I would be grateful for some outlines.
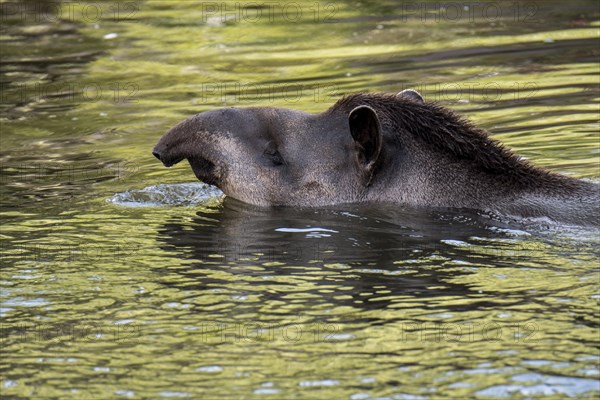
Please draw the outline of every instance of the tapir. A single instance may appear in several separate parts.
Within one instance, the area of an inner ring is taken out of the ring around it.
[[[343,97],[327,110],[318,114],[276,107],[225,108],[206,111],[184,120],[168,131],[153,149],[153,155],[169,168],[186,158],[196,177],[203,182],[219,187],[227,196],[258,206],[287,206],[318,207],[348,203],[394,203],[407,206],[480,210],[518,218],[540,218],[575,225],[600,225],[600,184],[563,175],[536,166],[511,151],[469,121],[435,102],[426,102],[418,92],[408,89],[396,94],[382,93],[359,93]]]

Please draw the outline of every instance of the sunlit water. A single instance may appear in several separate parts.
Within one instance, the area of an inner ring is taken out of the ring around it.
[[[1,395],[43,398],[345,398],[349,399],[526,398],[596,398],[600,393],[598,231],[539,222],[529,224],[462,210],[418,210],[401,207],[348,205],[319,209],[259,209],[225,197],[215,188],[196,182],[186,163],[165,170],[149,153],[161,134],[180,120],[195,113],[220,106],[280,105],[319,113],[344,93],[359,91],[395,91],[410,87],[468,116],[525,157],[556,171],[598,181],[598,26],[597,2],[481,2],[468,14],[452,20],[451,9],[439,10],[440,2],[420,2],[429,8],[425,16],[396,2],[294,3],[303,11],[302,18],[282,17],[283,5],[269,5],[273,18],[236,14],[233,2],[224,14],[195,2],[150,2],[102,3],[103,17],[96,20],[76,6],[58,22],[49,19],[54,11],[38,4],[22,15],[3,7],[2,36],[1,202],[2,206],[1,325],[2,330]],[[492,5],[504,13],[494,18]]]

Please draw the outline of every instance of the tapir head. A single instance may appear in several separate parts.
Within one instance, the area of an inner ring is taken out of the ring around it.
[[[198,114],[181,122],[163,136],[153,150],[153,154],[168,168],[187,158],[197,178],[206,183],[216,185],[227,195],[248,203],[259,205],[310,205],[315,206],[360,201],[384,162],[389,151],[377,111],[365,103],[347,110],[333,108],[321,114],[316,115],[282,108],[229,108],[213,110]],[[423,101],[415,91],[406,91],[401,94],[406,101]]]

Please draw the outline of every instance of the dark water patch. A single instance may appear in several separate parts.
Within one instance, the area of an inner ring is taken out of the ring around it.
[[[191,225],[170,223],[159,229],[159,240],[169,245],[165,249],[191,261],[188,268],[176,271],[198,282],[198,287],[189,280],[184,287],[202,290],[227,287],[227,280],[210,278],[219,270],[231,274],[260,280],[262,285],[275,285],[269,298],[285,297],[285,286],[276,282],[286,276],[299,278],[315,268],[322,271],[321,277],[310,282],[317,287],[309,292],[314,295],[312,303],[319,297],[319,286],[347,285],[372,296],[349,298],[338,303],[335,291],[318,302],[343,306],[380,308],[390,306],[391,301],[377,301],[376,287],[386,287],[390,291],[388,297],[413,298],[455,296],[470,300],[468,306],[444,306],[446,310],[472,310],[522,304],[529,298],[526,290],[519,290],[501,298],[497,304],[491,299],[497,297],[489,292],[485,295],[468,285],[457,285],[450,282],[462,274],[468,275],[485,267],[512,268],[516,264],[534,263],[538,250],[530,250],[532,234],[513,228],[475,213],[438,213],[422,210],[357,206],[341,210],[326,210],[258,209],[227,199],[223,205],[208,212],[199,212]],[[211,271],[204,275],[201,270]]]
[[[13,119],[31,117],[31,110],[36,109],[38,113],[64,112],[81,102],[81,94],[73,87],[79,85],[86,66],[101,55],[106,47],[101,40],[86,36],[81,31],[83,24],[72,19],[64,18],[60,2],[54,1],[24,1],[22,2],[6,2],[1,5],[2,37],[0,44],[2,48],[2,58],[0,62],[0,110],[3,118]],[[56,97],[64,101],[57,102]]]

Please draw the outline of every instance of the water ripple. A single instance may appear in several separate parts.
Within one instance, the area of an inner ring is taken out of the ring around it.
[[[147,187],[137,190],[130,190],[118,193],[111,197],[108,201],[119,206],[132,207],[180,206],[191,206],[208,203],[219,199],[223,194],[218,188],[201,183],[185,183],[183,184],[161,184]]]

